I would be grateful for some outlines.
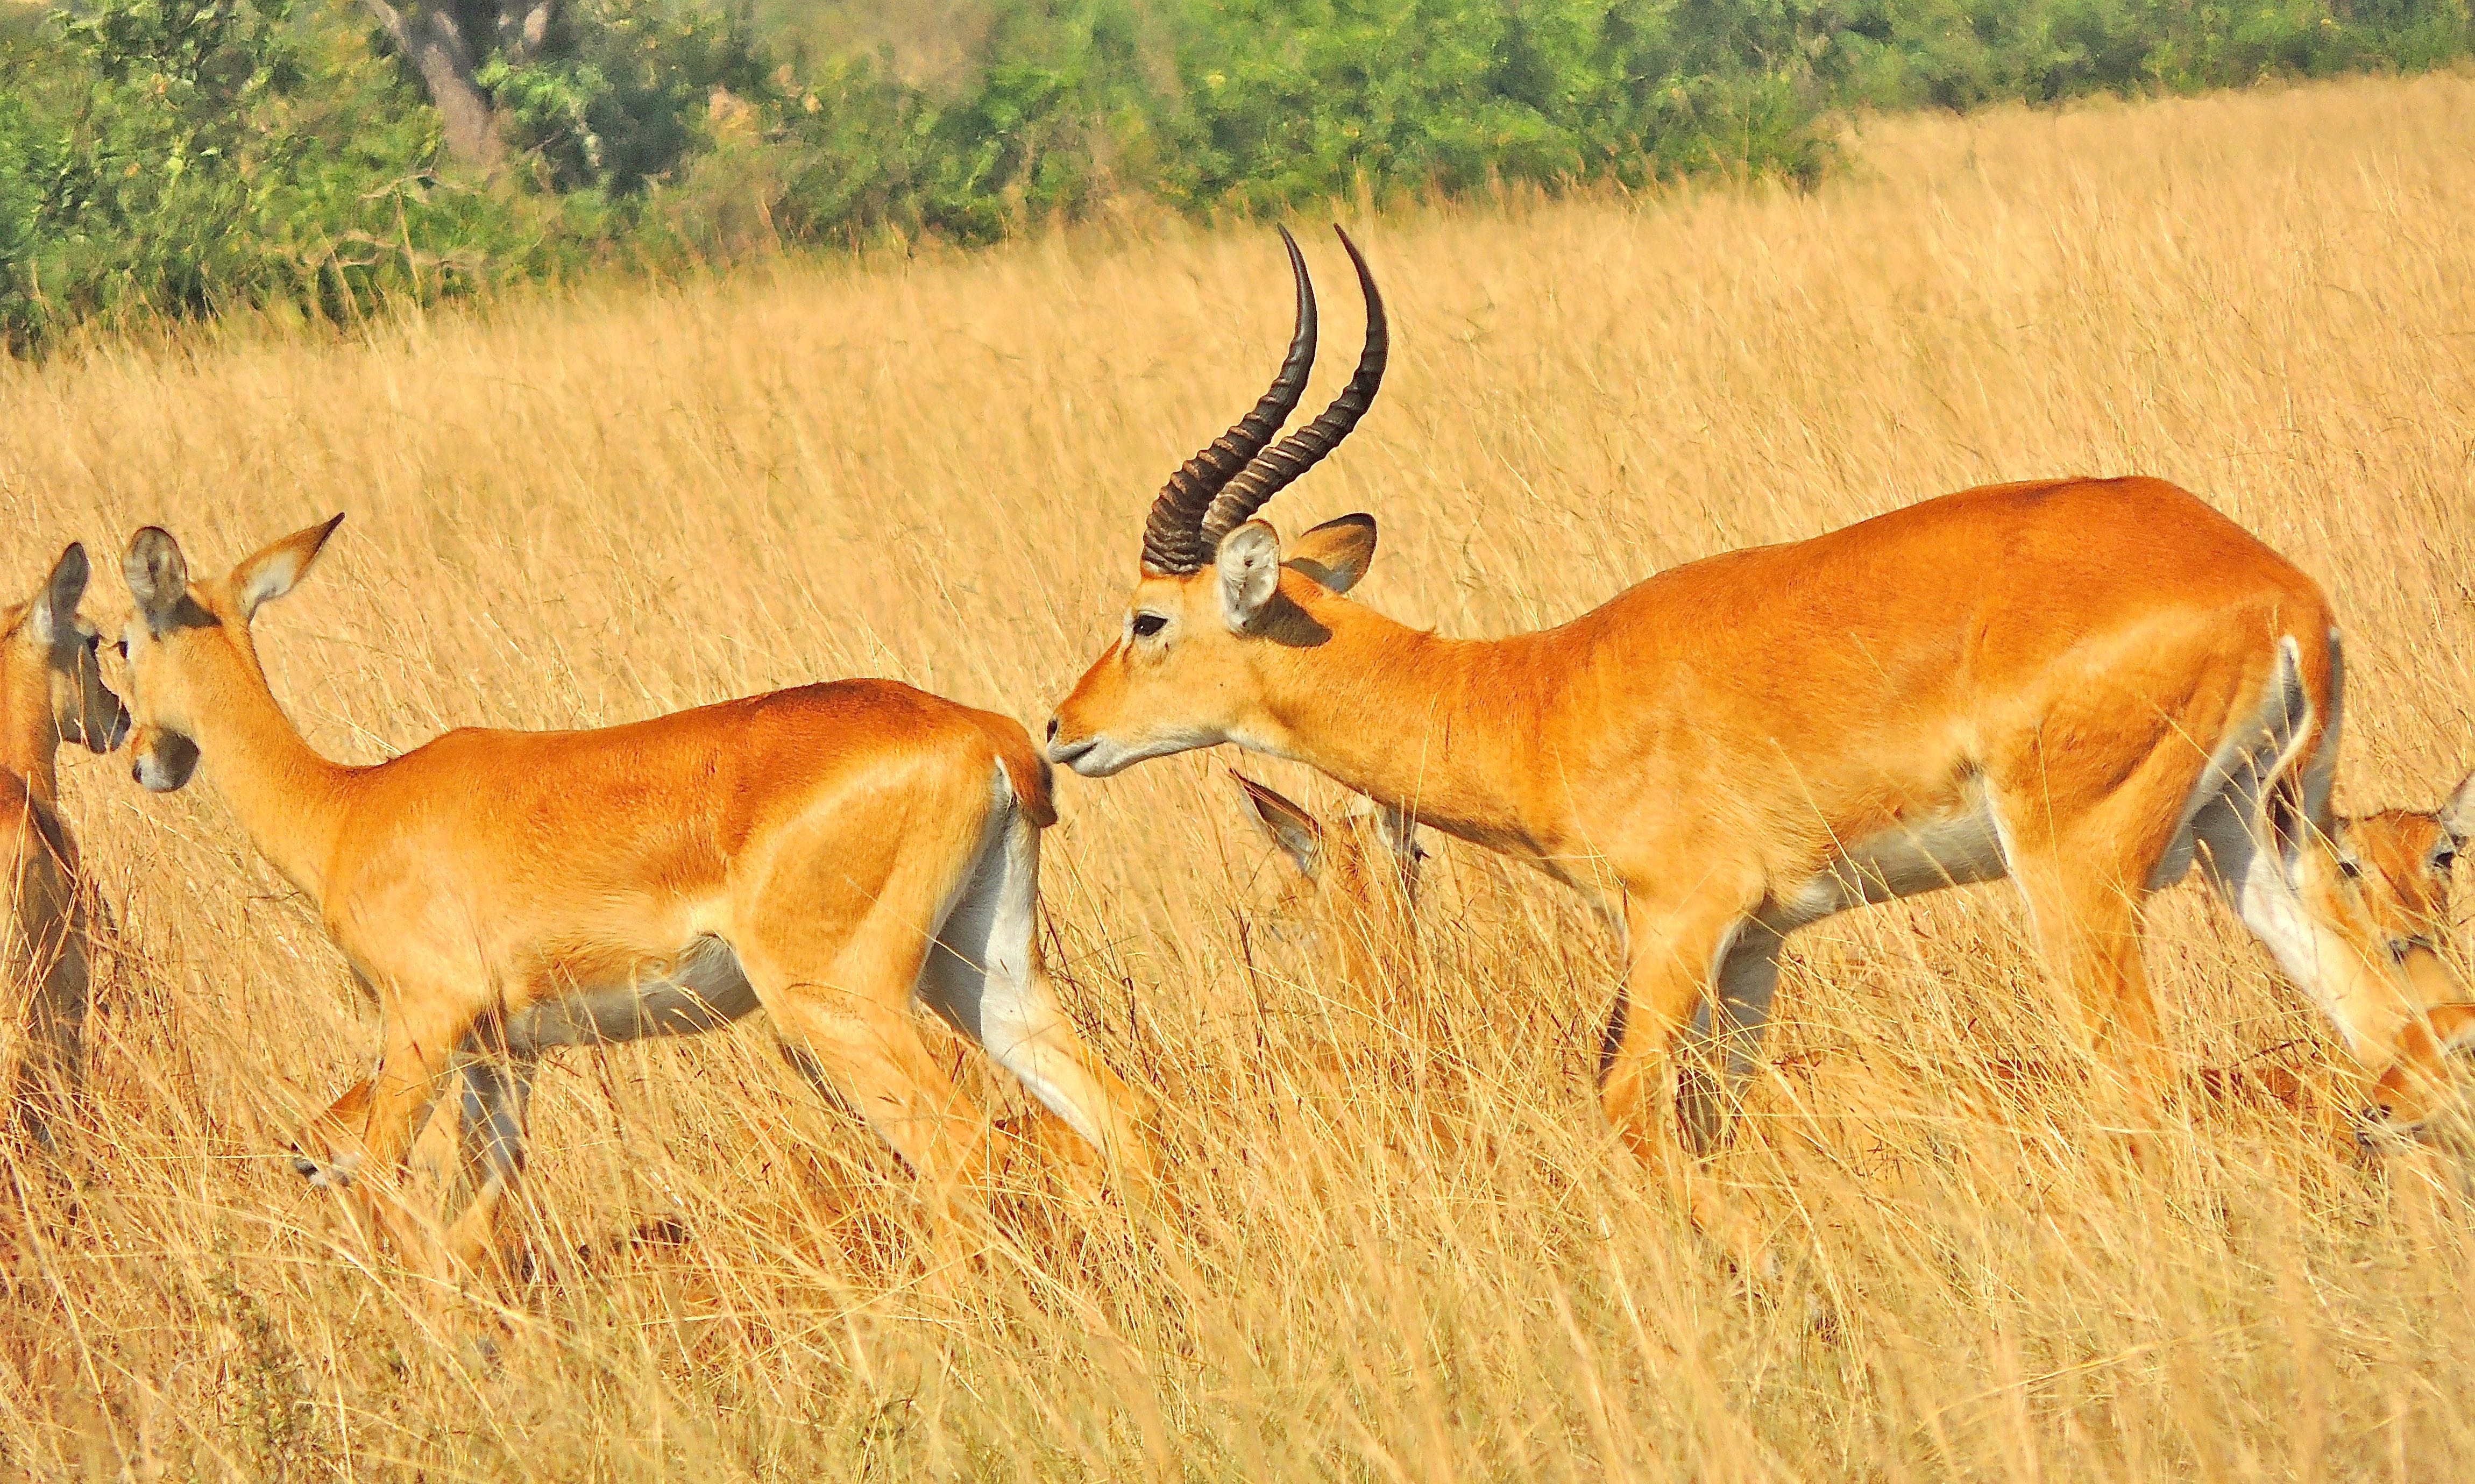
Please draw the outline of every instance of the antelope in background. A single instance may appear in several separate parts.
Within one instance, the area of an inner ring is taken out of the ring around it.
[[[2475,772],[2470,772],[2439,806],[2430,812],[2393,809],[2347,819],[2340,830],[2349,865],[2360,878],[2368,912],[2392,958],[2404,961],[2415,949],[2436,950],[2443,945],[2451,931],[2450,900],[2454,865],[2475,833]]]
[[[2442,956],[2451,934],[2450,901],[2453,866],[2475,831],[2475,772],[2468,773],[2438,809],[2427,812],[2393,809],[2344,820],[2340,833],[2341,869],[2357,882],[2380,947],[2413,984],[2422,1013],[2399,1031],[2400,1054],[2375,1085],[2370,1110],[2382,1122],[2410,1128],[2429,1117],[2449,1088],[2442,1061],[2450,1048],[2475,1038],[2475,1010]]]
[[[1408,628],[1348,599],[1375,552],[1375,522],[1361,514],[1315,527],[1287,547],[1256,511],[1335,448],[1373,402],[1389,350],[1385,310],[1362,256],[1342,234],[1367,307],[1366,338],[1355,374],[1321,416],[1273,443],[1303,392],[1316,343],[1312,287],[1292,241],[1297,324],[1280,373],[1249,414],[1173,474],[1153,504],[1121,629],[1049,720],[1047,755],[1090,777],[1221,742],[1303,763],[1407,816],[1612,899],[1629,963],[1599,1057],[1603,1108],[1632,1146],[1680,1179],[1672,1129],[1705,1150],[1718,1132],[1714,1099],[1677,1109],[1674,1050],[1700,1006],[1715,997],[1719,1024],[1766,1014],[1786,936],[1852,906],[2008,876],[2025,898],[2041,957],[2076,996],[2084,1029],[2147,1127],[2165,1059],[2140,943],[2145,899],[2198,866],[2289,976],[2322,1007],[2370,1077],[2424,1085],[2444,1045],[2470,1034],[2462,1006],[2436,1010],[2386,954],[2328,838],[2340,705],[2340,640],[2328,603],[2309,577],[2192,495],[2155,478],[2065,479],[1980,488],[1925,501],[1810,540],[1726,553],[1663,572],[1561,627],[1497,640],[1459,641]],[[2424,1107],[2403,1097],[2387,1106],[2408,1120]]]
[[[2461,986],[2441,957],[2449,949],[2451,879],[2456,859],[2475,826],[2475,774],[2470,774],[2439,808],[2426,812],[2397,809],[2340,818],[2335,836],[2340,873],[2357,883],[2370,941],[2403,971],[2442,1040],[2463,1017]],[[2417,1045],[2416,1056],[2403,1057],[2371,1090],[2369,1107],[2376,1118],[2357,1134],[2369,1143],[2382,1125],[2412,1127],[2429,1116],[2436,1101],[2450,1090],[2438,1074],[2438,1049]],[[2204,1068],[2197,1075],[2198,1090],[2212,1102],[2262,1100],[2298,1112],[2310,1107],[2307,1080],[2288,1067]],[[2417,1032],[2410,1026],[2406,1038],[2416,1041]]]
[[[971,1038],[1085,1140],[1139,1172],[1150,1166],[1140,1100],[1087,1049],[1054,1000],[1035,937],[1040,829],[1053,819],[1046,768],[1018,723],[886,680],[851,680],[781,691],[600,730],[536,733],[461,728],[374,766],[338,766],[311,750],[270,693],[250,631],[255,613],[297,585],[341,516],[271,544],[223,575],[193,582],[176,540],[157,527],[135,535],[124,567],[136,610],[125,640],[135,721],[132,771],[152,791],[179,790],[201,765],[268,862],[309,899],[383,1018],[377,1068],[300,1135],[296,1167],[315,1185],[359,1184],[368,1214],[384,1229],[395,1226],[366,1178],[396,1167],[440,1092],[456,1084],[466,1188],[442,1242],[449,1260],[467,1264],[497,1248],[499,1212],[525,1161],[527,1102],[534,1065],[547,1050],[715,1029],[764,1008],[777,1030],[913,1168],[941,1211],[976,1195],[989,1159],[987,1121],[934,1060],[911,1013],[916,998]]]
[[[53,1148],[52,1121],[66,1112],[82,1080],[84,1022],[88,1009],[91,908],[76,847],[59,815],[57,753],[61,742],[75,742],[102,754],[121,745],[131,718],[101,677],[99,632],[78,612],[90,573],[84,547],[73,542],[62,552],[35,597],[7,611],[0,638],[0,838],[11,891],[5,951],[6,981],[21,998],[19,1058],[13,1081],[18,1123],[39,1146]]]
[[[1414,912],[1424,850],[1415,839],[1415,824],[1398,812],[1363,801],[1329,818],[1320,817],[1267,786],[1233,770],[1247,815],[1287,864],[1281,899],[1268,917],[1277,932],[1294,932],[1309,940],[1333,983],[1382,1019],[1390,1019],[1399,1008],[1399,981],[1407,970],[1403,953],[1414,936]]]

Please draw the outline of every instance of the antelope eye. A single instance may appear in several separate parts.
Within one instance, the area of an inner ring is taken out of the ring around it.
[[[2361,877],[2361,865],[2353,860],[2341,858],[2339,863],[2341,873],[2347,880],[2355,880]]]
[[[2448,872],[2454,864],[2457,855],[2454,849],[2444,848],[2435,854],[2431,861],[2432,868],[2438,872]]]
[[[1139,613],[1133,620],[1132,631],[1136,638],[1147,638],[1158,634],[1165,627],[1167,620],[1164,616],[1149,613]]]

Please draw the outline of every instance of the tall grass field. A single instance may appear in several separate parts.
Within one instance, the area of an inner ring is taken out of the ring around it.
[[[2290,1069],[2301,1091],[2283,1103],[2175,1101],[2145,1178],[2119,1179],[2102,1115],[2072,1066],[2071,1010],[2032,957],[2015,893],[1988,886],[1838,917],[1793,942],[1765,1072],[1711,1178],[1767,1236],[1755,1270],[1720,1259],[1602,1121],[1590,1073],[1620,971],[1589,907],[1538,876],[1439,840],[1388,1018],[1268,914],[1286,867],[1241,815],[1227,763],[1323,808],[1337,794],[1285,765],[1198,753],[1058,786],[1063,821],[1045,837],[1044,944],[1073,1015],[1112,1063],[1162,1099],[1168,1181],[1149,1203],[1022,1166],[979,1248],[959,1250],[925,1220],[900,1163],[786,1063],[761,1019],[710,1037],[559,1055],[543,1072],[521,1231],[530,1274],[443,1292],[372,1249],[285,1156],[292,1129],[369,1068],[377,1028],[310,910],[258,857],[208,788],[142,794],[122,759],[65,754],[64,809],[117,929],[99,952],[90,1107],[56,1159],[12,1152],[0,1222],[0,1474],[45,1479],[326,1479],[2452,1480],[2475,1468],[2475,1239],[2448,1158],[2376,1162],[2356,1151],[2335,1039],[2234,921],[2192,885],[2161,898],[2150,956],[2178,1064]],[[2475,753],[2475,77],[2440,74],[2160,103],[1861,124],[1850,168],[1807,194],[1762,187],[1434,210],[1353,220],[1394,310],[1392,374],[1360,433],[1265,513],[1287,532],[1358,509],[1383,525],[1366,601],[1446,633],[1478,637],[1559,621],[1671,564],[1808,535],[1951,488],[2037,475],[2149,472],[2194,488],[2322,581],[2345,621],[2350,677],[2340,808],[2432,804]],[[887,674],[1038,724],[1117,628],[1152,492],[1259,393],[1288,333],[1287,266],[1269,230],[1093,227],[964,256],[781,266],[715,284],[586,288],[319,337],[243,329],[0,366],[0,585],[24,597],[70,538],[97,551],[93,616],[126,618],[117,556],[135,526],[163,523],[208,572],[337,509],[349,517],[314,572],[256,625],[276,694],[328,755],[375,762],[454,726],[595,726],[821,677]],[[1326,294],[1324,398],[1357,345],[1355,295],[1329,233],[1302,233]],[[949,1058],[998,1107],[1025,1102],[950,1037]]]

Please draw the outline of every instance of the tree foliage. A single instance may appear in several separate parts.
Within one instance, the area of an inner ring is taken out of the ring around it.
[[[2196,88],[2371,67],[2424,68],[2469,53],[2468,0],[979,0],[960,62],[927,78],[890,46],[809,45],[737,10],[674,0],[60,0],[40,25],[0,6],[0,342],[24,349],[81,322],[273,305],[347,318],[379,298],[432,299],[604,263],[725,258],[758,246],[927,235],[973,244],[1130,194],[1196,213],[1273,213],[1338,195],[1461,194],[1504,183],[1639,185],[1710,171],[1812,180],[1830,162],[1828,114],[1844,105],[1971,107],[1997,100]]]

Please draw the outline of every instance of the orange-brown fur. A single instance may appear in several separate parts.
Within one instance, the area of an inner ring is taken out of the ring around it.
[[[2397,947],[2419,942],[2429,947],[2445,939],[2451,931],[2450,899],[2457,860],[2475,833],[2475,774],[2467,776],[2441,806],[2430,811],[2392,809],[2347,819],[2341,833],[2348,855],[2358,864],[2366,910],[2385,937]]]
[[[66,1107],[81,1079],[83,1028],[88,1006],[90,911],[76,846],[58,812],[57,750],[63,741],[86,742],[99,752],[119,745],[128,717],[101,678],[95,631],[76,612],[88,573],[83,549],[72,545],[58,563],[40,594],[0,615],[0,877],[9,890],[0,972],[19,1003],[15,1020],[21,1038],[13,1089],[19,1123],[41,1143],[53,1142],[52,1122]]]
[[[1275,791],[1241,774],[1235,775],[1247,815],[1275,845],[1283,864],[1281,892],[1270,920],[1309,939],[1330,983],[1383,1019],[1398,1011],[1404,949],[1414,940],[1414,912],[1422,853],[1412,838],[1413,825],[1381,809],[1349,810],[1322,818]]]
[[[2311,579],[2199,499],[2161,480],[2132,478],[2012,484],[1948,495],[1803,542],[1730,552],[1662,572],[1561,627],[1497,640],[1451,640],[1391,622],[1307,573],[1341,570],[1345,591],[1372,557],[1372,523],[1332,523],[1284,551],[1262,523],[1234,530],[1201,572],[1139,579],[1125,636],[1089,669],[1051,720],[1050,756],[1097,775],[1162,753],[1225,741],[1300,762],[1446,833],[1518,857],[1621,904],[1630,961],[1602,1062],[1605,1112],[1647,1154],[1661,1149],[1674,1042],[1709,989],[1723,949],[1813,884],[1841,848],[1985,805],[1999,824],[2008,870],[2029,901],[2041,948],[2144,1107],[2159,1079],[2158,1023],[2138,949],[2143,910],[2213,749],[2245,724],[2288,671],[2309,711],[2278,766],[2267,805],[2333,995],[2389,1005],[2404,993],[2370,946],[2326,843],[2325,777],[2338,701],[2330,607]],[[1229,607],[1249,568],[1285,557],[1270,596],[1240,621]],[[2395,1043],[2373,1038],[2358,1051],[2376,1071]],[[1145,614],[1165,621],[1146,638],[1132,627]]]
[[[2475,1038],[2475,1007],[2445,957],[2452,932],[2451,892],[2456,861],[2475,835],[2475,773],[2470,773],[2439,807],[2431,811],[2389,810],[2348,820],[2341,834],[2345,857],[2357,872],[2365,912],[2414,990],[2414,1014],[2397,1034],[2397,1055],[2380,1076],[2372,1093],[2371,1112],[2384,1119],[2410,1126],[2428,1118],[2450,1090],[2445,1062],[2449,1051]]]
[[[541,733],[459,729],[371,767],[332,764],[306,745],[269,693],[248,624],[256,603],[288,589],[332,531],[333,522],[277,543],[224,576],[192,583],[168,535],[140,532],[128,570],[140,613],[129,635],[140,781],[179,787],[185,742],[270,862],[317,905],[326,928],[380,1004],[384,1025],[377,1070],[302,1134],[303,1172],[325,1182],[397,1164],[452,1071],[484,1093],[525,1074],[527,1045],[583,1044],[527,1028],[562,1024],[586,994],[693,980],[719,942],[777,1029],[915,1168],[940,1202],[981,1183],[987,1123],[921,1042],[911,1004],[934,953],[968,957],[943,923],[997,853],[1024,853],[1036,871],[1038,821],[1049,818],[1046,768],[1017,723],[885,680],[851,680],[781,691],[600,730]],[[1146,1159],[1137,1097],[1087,1050],[1054,1005],[1034,939],[984,998],[1032,1030],[993,1045],[977,1025],[956,1023],[997,1054],[1032,1057],[1046,1086],[1115,1154],[1139,1167]],[[521,1093],[494,1172],[476,1169],[477,1194],[447,1237],[450,1255],[470,1260],[494,1245],[497,1200],[521,1161]]]

